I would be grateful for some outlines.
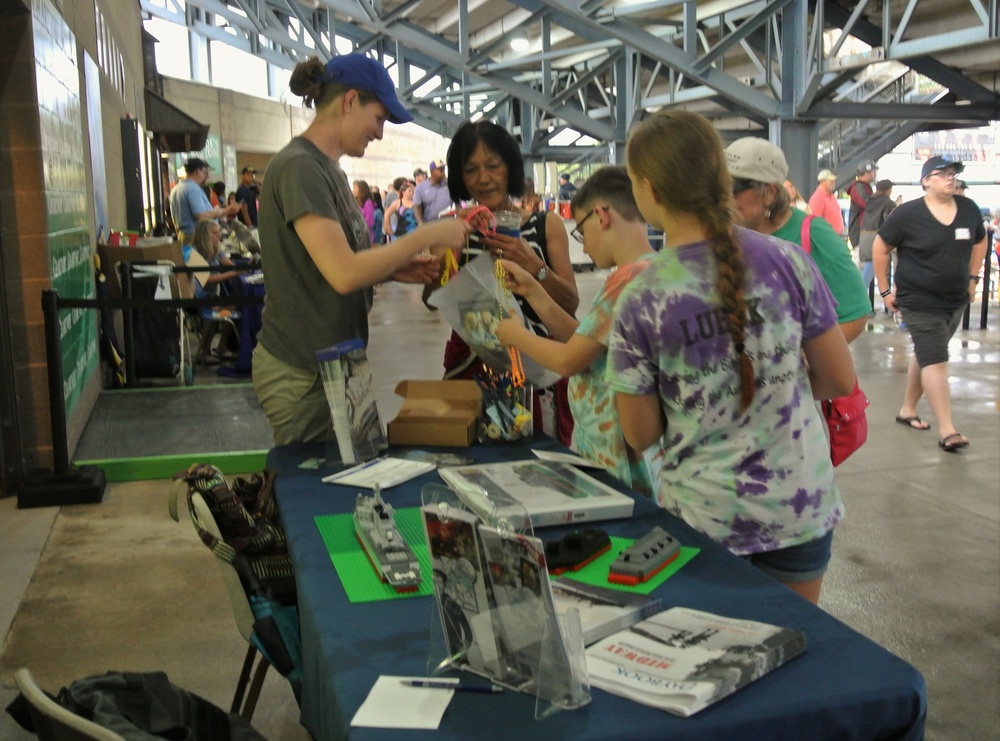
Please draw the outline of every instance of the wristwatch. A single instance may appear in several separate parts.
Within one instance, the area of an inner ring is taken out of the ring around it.
[[[536,273],[534,277],[537,281],[542,282],[548,277],[549,272],[546,266],[543,264]]]
[[[969,280],[974,282],[978,284],[980,281],[980,276],[978,275],[974,275],[970,274],[969,276]]]

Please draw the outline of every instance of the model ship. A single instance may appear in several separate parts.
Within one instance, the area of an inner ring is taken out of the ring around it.
[[[380,487],[376,486],[372,494],[358,493],[353,517],[356,536],[379,578],[398,592],[403,593],[416,591],[421,583],[420,568],[416,557],[396,526],[393,507],[382,500]]]
[[[605,531],[593,528],[575,531],[558,540],[547,542],[545,546],[545,556],[548,570],[551,575],[558,575],[568,571],[578,571],[611,549],[611,540]]]
[[[612,583],[633,586],[649,580],[677,558],[680,553],[680,543],[660,527],[656,527],[621,553],[609,569],[608,581]]]

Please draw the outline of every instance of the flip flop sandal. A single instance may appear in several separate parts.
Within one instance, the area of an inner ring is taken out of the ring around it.
[[[926,423],[917,415],[907,417],[899,416],[895,416],[895,421],[900,424],[907,426],[912,429],[920,431],[930,430],[930,425]],[[920,425],[926,425],[927,426],[917,426]]]
[[[953,433],[939,440],[938,444],[941,449],[947,452],[956,452],[960,449],[965,447],[970,443],[959,433]]]

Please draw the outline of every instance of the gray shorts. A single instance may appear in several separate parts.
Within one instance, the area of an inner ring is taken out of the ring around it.
[[[305,370],[286,364],[267,351],[259,342],[253,352],[252,379],[262,409],[271,425],[276,445],[326,440],[330,429],[330,413],[323,385],[318,370]]]
[[[920,368],[949,361],[948,344],[957,329],[966,309],[963,306],[952,315],[906,310],[902,312],[903,319],[913,341],[915,357]]]

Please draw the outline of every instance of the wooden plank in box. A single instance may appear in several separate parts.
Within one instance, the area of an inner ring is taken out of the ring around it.
[[[389,445],[466,447],[475,442],[481,406],[481,392],[475,381],[460,380],[438,381],[424,381],[406,380],[399,383],[394,391],[405,399],[399,413],[388,425]]]

